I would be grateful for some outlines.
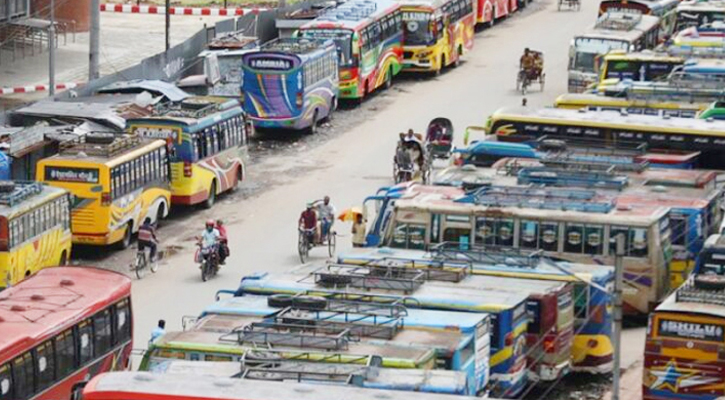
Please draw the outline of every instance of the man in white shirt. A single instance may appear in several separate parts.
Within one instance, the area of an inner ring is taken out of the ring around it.
[[[323,203],[318,205],[318,210],[319,216],[321,220],[321,227],[322,233],[321,240],[324,241],[331,229],[334,222],[336,211],[335,207],[330,203],[330,196],[324,196]]]

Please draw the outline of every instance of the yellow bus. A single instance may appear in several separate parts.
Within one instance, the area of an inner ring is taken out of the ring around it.
[[[153,116],[139,119],[128,119],[127,124],[129,133],[151,138],[168,140],[171,153],[169,159],[170,163],[172,200],[172,204],[189,205],[201,204],[206,208],[211,208],[219,194],[235,189],[244,178],[247,153],[247,138],[251,133],[251,128],[238,101],[219,97],[191,97],[172,107],[157,110]]]
[[[474,40],[474,28],[476,21],[475,6],[473,0],[400,0],[404,28],[403,51],[403,70],[440,73],[444,67],[449,65],[458,66],[462,55],[472,49]]]
[[[0,194],[0,288],[8,287],[46,267],[66,264],[71,254],[70,201],[67,191],[35,182],[12,182],[4,181],[0,186],[3,190]]]
[[[700,112],[708,108],[709,103],[683,103],[662,101],[654,102],[644,100],[610,97],[593,94],[564,94],[559,96],[555,101],[555,107],[565,109],[585,109],[589,111],[611,111],[626,112],[630,114],[640,114],[662,116],[667,115],[671,117],[688,118],[696,118]]]
[[[73,195],[72,214],[73,244],[106,245],[117,244],[121,249],[129,246],[133,235],[146,220],[155,224],[168,215],[170,202],[169,176],[166,143],[162,140],[150,140],[131,135],[88,134],[84,137],[61,147],[59,154],[40,160],[37,169],[37,181],[68,190]]]
[[[616,83],[625,80],[629,80],[641,82],[648,82],[662,80],[666,79],[675,67],[683,65],[686,60],[681,57],[673,56],[663,53],[657,53],[649,50],[645,50],[640,52],[627,53],[621,50],[614,50],[605,55],[599,66],[599,77],[598,86]]]

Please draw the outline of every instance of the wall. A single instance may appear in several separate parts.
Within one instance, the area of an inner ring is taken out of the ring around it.
[[[85,32],[89,30],[90,22],[90,10],[91,0],[55,0],[55,18],[59,21],[64,22],[75,21],[75,28],[77,32]],[[50,17],[49,5],[50,7],[50,0],[31,0],[31,9],[33,17],[48,20]],[[73,29],[72,26],[68,28]]]

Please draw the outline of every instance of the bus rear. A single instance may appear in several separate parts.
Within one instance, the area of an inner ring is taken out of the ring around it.
[[[697,400],[711,400],[725,395],[725,314],[725,276],[714,274],[692,276],[685,284],[667,298],[649,317],[644,355],[643,392],[643,400],[660,400],[678,398]]]

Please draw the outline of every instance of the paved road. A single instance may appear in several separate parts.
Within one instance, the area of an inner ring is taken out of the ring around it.
[[[521,96],[514,91],[518,58],[525,46],[545,52],[547,85],[543,94],[536,87],[527,97],[530,106],[550,105],[556,96],[566,90],[566,69],[569,40],[574,33],[582,31],[595,20],[596,2],[585,1],[580,12],[557,12],[555,4],[549,0],[536,0],[527,10],[493,28],[478,34],[474,51],[466,56],[466,63],[434,79],[418,80],[408,79],[393,90],[380,94],[357,110],[347,112],[339,120],[355,121],[346,131],[333,133],[329,141],[311,148],[300,145],[290,154],[265,159],[252,166],[253,178],[265,182],[272,176],[275,186],[242,201],[228,200],[210,212],[193,212],[174,224],[173,228],[160,231],[168,242],[183,247],[158,273],[133,284],[137,345],[143,347],[157,318],[166,318],[169,330],[181,329],[181,316],[195,314],[212,301],[216,290],[236,287],[242,276],[257,271],[281,271],[297,264],[296,245],[296,220],[306,201],[330,194],[338,210],[359,204],[364,197],[390,182],[392,154],[398,133],[411,127],[422,132],[431,118],[439,116],[449,117],[456,127],[460,143],[464,126],[483,124],[487,116],[499,107],[521,103]],[[228,220],[233,255],[218,277],[207,283],[201,283],[198,270],[192,261],[193,248],[190,238],[202,228],[204,219],[212,216]],[[632,345],[624,353],[641,354],[641,339],[628,336],[625,343]],[[339,251],[349,248],[349,236],[340,238]],[[324,248],[312,250],[312,257],[324,258]],[[349,233],[350,225],[338,224],[338,231]],[[127,259],[128,253],[116,257]]]

